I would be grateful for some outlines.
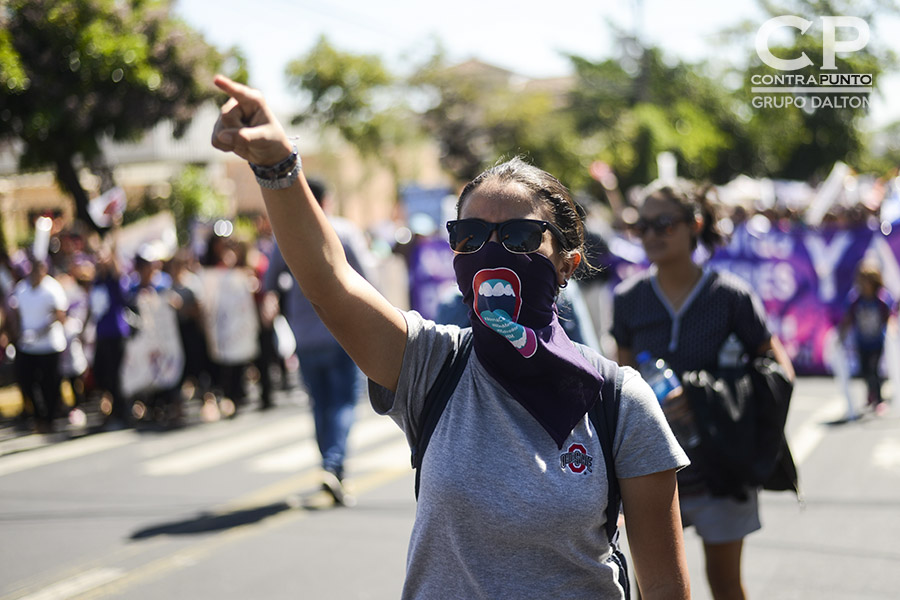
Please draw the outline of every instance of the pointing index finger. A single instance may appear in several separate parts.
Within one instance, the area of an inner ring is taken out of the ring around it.
[[[249,88],[242,84],[238,83],[223,75],[217,75],[214,79],[214,84],[233,98],[241,105],[252,104],[257,104],[256,99],[249,94]]]

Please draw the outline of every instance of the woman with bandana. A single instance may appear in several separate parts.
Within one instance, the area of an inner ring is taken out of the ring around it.
[[[213,146],[246,159],[256,175],[283,255],[304,293],[339,342],[368,377],[372,406],[398,423],[413,446],[424,397],[444,363],[468,335],[474,350],[433,435],[424,461],[416,517],[410,542],[403,598],[624,598],[605,532],[607,487],[602,451],[588,413],[597,400],[602,382],[597,353],[569,341],[558,321],[554,301],[583,258],[583,226],[566,188],[550,175],[517,159],[490,169],[466,186],[459,198],[457,220],[448,223],[458,284],[470,311],[471,328],[434,324],[416,313],[399,311],[349,266],[340,243],[305,182],[297,152],[258,92],[220,76],[215,83],[231,97],[223,107],[212,137]],[[650,389],[631,368],[625,370],[613,457],[628,522],[628,539],[643,598],[688,598],[690,593],[680,524],[675,471],[689,463],[672,434]],[[593,458],[576,466],[561,460],[574,445]]]
[[[762,303],[746,282],[727,272],[719,272],[697,264],[693,255],[700,244],[710,254],[725,240],[717,227],[715,212],[704,192],[689,182],[680,180],[670,183],[657,183],[645,189],[635,227],[652,268],[623,282],[615,289],[612,333],[618,345],[618,362],[637,367],[637,356],[645,351],[654,359],[664,359],[676,373],[732,367],[739,355],[759,356],[771,351],[788,376],[793,379],[791,361],[778,339],[769,331]],[[760,528],[756,489],[740,489],[735,497],[712,495],[701,452],[688,449],[693,464],[677,474],[683,525],[694,527],[704,543],[707,577],[714,599],[739,599],[747,597],[741,579],[741,556],[744,536]],[[694,420],[684,394],[665,399],[666,414],[674,423]]]

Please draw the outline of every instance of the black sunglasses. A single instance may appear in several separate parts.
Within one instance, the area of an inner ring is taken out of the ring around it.
[[[534,252],[541,246],[544,232],[549,230],[564,249],[569,250],[569,245],[562,231],[549,221],[525,219],[514,219],[499,223],[492,223],[472,218],[451,221],[447,222],[450,245],[454,252],[464,254],[477,252],[489,240],[494,231],[498,231],[499,242],[511,253],[526,254]]]
[[[686,222],[685,218],[672,215],[662,215],[652,219],[639,218],[632,226],[633,230],[641,236],[645,235],[649,230],[653,230],[655,234],[659,236],[671,234],[677,224]]]

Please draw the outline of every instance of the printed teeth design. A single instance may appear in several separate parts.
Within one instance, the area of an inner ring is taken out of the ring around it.
[[[492,286],[490,282],[486,281],[481,284],[479,290],[479,294],[486,297],[499,296],[513,296],[515,295],[511,284],[500,281],[497,282]]]

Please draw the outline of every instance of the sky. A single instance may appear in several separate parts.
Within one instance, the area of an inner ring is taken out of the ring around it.
[[[567,52],[598,61],[615,55],[615,40],[609,22],[627,31],[638,31],[642,39],[663,49],[668,56],[692,62],[709,59],[741,64],[755,57],[752,35],[744,42],[723,44],[717,32],[746,20],[759,26],[766,20],[754,0],[694,0],[674,3],[670,0],[633,0],[626,2],[607,0],[543,0],[455,0],[441,4],[416,0],[383,0],[379,1],[343,0],[175,0],[175,12],[220,49],[238,45],[248,58],[251,85],[262,90],[275,109],[288,111],[297,106],[285,84],[284,69],[289,61],[306,53],[323,34],[338,50],[379,55],[392,72],[403,73],[432,53],[437,38],[451,60],[478,59],[532,78],[563,76],[571,73]],[[878,78],[884,97],[873,97],[869,124],[873,127],[900,119],[900,73]],[[900,53],[900,18],[890,17],[871,24],[873,38]]]

